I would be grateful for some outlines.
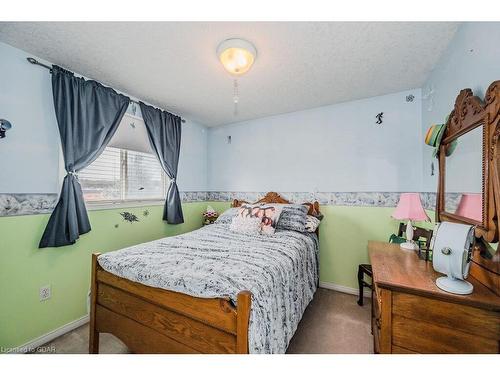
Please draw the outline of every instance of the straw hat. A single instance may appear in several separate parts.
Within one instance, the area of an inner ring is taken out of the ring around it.
[[[436,157],[439,151],[439,147],[441,143],[444,133],[446,129],[446,124],[435,124],[430,127],[427,131],[425,138],[425,143],[430,146],[434,148],[433,157]],[[457,144],[457,140],[453,140],[445,150],[445,156],[449,156],[453,153],[456,148]]]

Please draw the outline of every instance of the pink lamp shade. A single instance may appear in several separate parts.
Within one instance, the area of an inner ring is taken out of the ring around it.
[[[457,215],[475,220],[482,223],[482,195],[479,193],[464,193],[461,197],[460,201],[457,208],[455,212]]]
[[[427,221],[431,221],[430,220],[423,207],[421,202],[419,193],[402,193],[399,200],[398,204],[394,212],[393,211],[392,217],[398,220]]]

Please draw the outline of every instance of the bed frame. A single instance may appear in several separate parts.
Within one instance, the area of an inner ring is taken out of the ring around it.
[[[236,306],[227,298],[198,298],[184,294],[144,285],[112,274],[101,268],[97,261],[99,253],[93,253],[92,259],[90,329],[89,342],[89,353],[99,353],[99,333],[111,333],[122,341],[132,353],[227,353],[248,354],[248,329],[252,294],[248,291],[238,292]],[[257,203],[291,203],[272,191]],[[319,213],[319,203],[305,203],[309,208],[309,213]],[[246,202],[235,200],[231,206],[237,207]]]

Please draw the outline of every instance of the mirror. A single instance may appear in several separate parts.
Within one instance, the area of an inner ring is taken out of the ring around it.
[[[484,101],[473,95],[472,90],[468,89],[461,90],[456,99],[454,109],[449,115],[439,148],[439,176],[436,221],[449,221],[474,225],[476,237],[481,238],[488,242],[498,242],[498,233],[496,205],[493,195],[497,189],[494,185],[495,180],[499,181],[494,174],[496,166],[496,147],[489,147],[494,144],[492,135],[496,132],[497,126],[491,123],[491,103],[496,111],[496,102],[490,98],[493,93],[496,98],[497,82],[490,87]]]
[[[495,81],[488,88],[483,98],[473,95],[472,89],[462,89],[456,99],[455,105],[448,118],[440,144],[438,156],[439,164],[438,196],[436,202],[436,222],[446,221],[474,225],[476,241],[472,257],[471,275],[500,296],[500,252],[496,245],[500,239],[499,227],[500,217],[500,81]]]
[[[446,212],[475,221],[479,224],[483,224],[483,193],[482,189],[483,183],[483,132],[484,126],[479,126],[466,133],[455,140],[449,147],[454,147],[454,151],[446,159],[446,165],[444,207]]]

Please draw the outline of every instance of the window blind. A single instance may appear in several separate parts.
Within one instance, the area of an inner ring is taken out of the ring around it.
[[[91,165],[80,172],[79,177],[85,200],[89,202],[118,201],[156,199],[163,199],[166,195],[168,178],[163,171],[157,158],[151,154],[112,147],[107,147],[101,155]]]
[[[107,147],[104,151],[90,166],[79,172],[78,176],[82,188],[85,201],[97,201],[118,200],[122,199],[121,190],[121,150],[116,148]]]
[[[130,151],[127,151],[126,163],[127,177],[125,195],[127,199],[144,199],[161,198],[165,197],[165,193],[164,188],[165,184],[163,171],[156,157],[150,154]]]

